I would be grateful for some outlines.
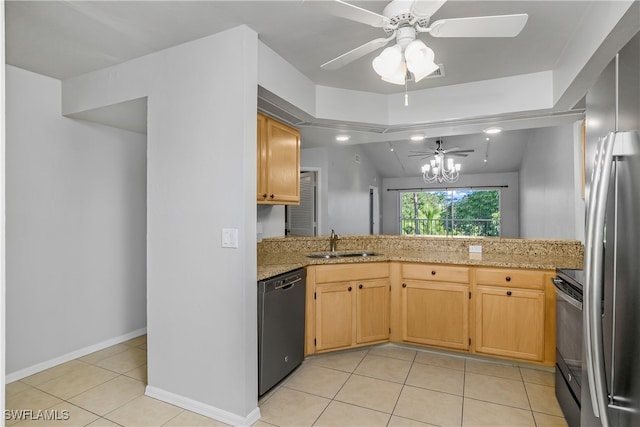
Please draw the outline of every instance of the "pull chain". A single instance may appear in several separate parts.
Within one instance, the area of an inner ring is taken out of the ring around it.
[[[405,77],[405,89],[404,102],[404,106],[407,107],[408,105],[408,91],[407,89],[408,81]]]

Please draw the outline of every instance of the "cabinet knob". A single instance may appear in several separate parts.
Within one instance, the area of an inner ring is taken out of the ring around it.
[[[510,276],[506,276],[506,279],[504,279],[508,282],[512,281],[511,280],[511,277]]]
[[[352,291],[352,287],[350,285],[348,288],[349,293],[350,292]]]
[[[404,288],[408,287],[407,286],[406,283],[403,283],[402,286]]]
[[[273,194],[271,194],[270,197],[272,199],[276,196]]]
[[[431,273],[432,275],[436,275],[436,271],[434,270],[432,270]]]
[[[363,287],[363,285],[361,284],[359,284],[359,289],[362,289]]]
[[[266,199],[267,198],[267,194],[265,193],[261,196]]]
[[[511,296],[512,294],[512,292],[510,291],[508,291],[506,292],[507,296]]]

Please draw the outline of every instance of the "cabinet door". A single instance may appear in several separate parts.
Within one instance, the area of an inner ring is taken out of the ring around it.
[[[477,352],[524,359],[540,361],[544,360],[544,331],[545,309],[545,296],[543,291],[482,286],[476,286],[476,340],[475,347]]]
[[[266,138],[267,134],[266,127],[267,118],[259,113],[257,119],[257,200],[258,202],[266,200],[267,196],[267,178],[266,174],[267,170],[267,153]]]
[[[353,343],[355,292],[351,283],[347,282],[338,283],[316,286],[316,350],[324,350],[334,348],[350,346]]]
[[[458,349],[467,349],[469,340],[468,326],[469,298],[467,285],[448,283],[435,283],[423,281],[405,281],[402,286],[402,336],[405,341]]]
[[[363,343],[389,339],[389,307],[390,285],[387,280],[372,280],[370,281],[364,281],[354,282],[357,287],[357,301],[356,310],[357,316],[356,329],[357,343]]]
[[[268,192],[267,200],[281,202],[284,204],[299,204],[300,199],[299,194],[299,190],[300,170],[299,165],[300,139],[298,131],[276,121],[272,120],[267,120],[267,152],[268,164],[267,173]]]

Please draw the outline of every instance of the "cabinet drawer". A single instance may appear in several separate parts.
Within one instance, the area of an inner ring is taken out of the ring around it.
[[[479,285],[490,285],[497,286],[514,287],[532,289],[544,289],[544,272],[528,270],[498,269],[478,269],[476,272],[476,283]]]
[[[385,262],[379,263],[362,263],[340,264],[321,266],[316,267],[316,283],[324,283],[342,281],[362,280],[380,278],[385,278],[389,277],[389,264]]]
[[[434,281],[462,283],[469,283],[469,267],[448,266],[437,264],[417,264],[405,263],[402,267],[402,279],[410,279]]]

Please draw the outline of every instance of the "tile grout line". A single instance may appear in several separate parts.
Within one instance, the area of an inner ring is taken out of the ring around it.
[[[462,389],[462,399],[461,412],[460,425],[463,426],[464,424],[464,409],[466,397],[465,396],[465,390],[467,371],[467,360],[465,357],[464,362],[463,380]]]
[[[339,393],[340,391],[353,375],[355,371],[362,362],[364,359],[369,353],[369,349],[367,349],[367,351],[349,374],[349,375],[345,381],[339,389],[329,401],[329,402],[316,418],[312,424],[312,426],[315,426],[318,421],[322,416],[325,412],[327,408],[331,405],[332,402],[334,402],[335,398]]]
[[[388,422],[387,421],[387,426],[389,425],[393,416],[395,416],[395,412],[399,401],[405,388],[406,382],[410,373],[413,368],[413,367],[416,362],[417,354],[417,352],[415,352],[408,372],[403,383],[393,408],[391,412],[391,415]]]

